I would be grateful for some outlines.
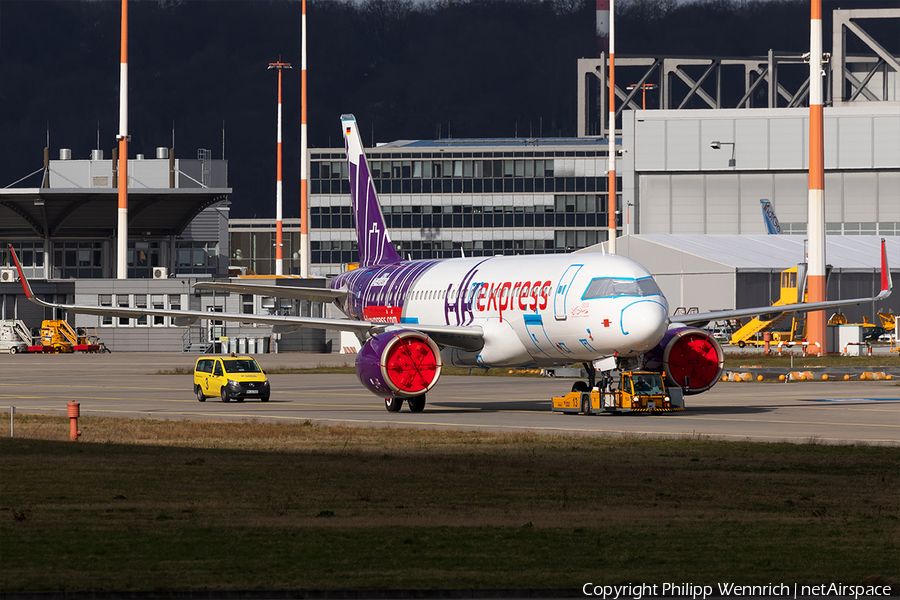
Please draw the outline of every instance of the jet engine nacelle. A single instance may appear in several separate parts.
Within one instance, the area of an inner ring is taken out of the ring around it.
[[[384,398],[402,398],[415,397],[424,394],[436,384],[440,375],[442,363],[438,346],[429,336],[420,332],[409,330],[395,330],[382,333],[367,341],[357,355],[355,367],[357,376],[361,383],[374,394]]]
[[[644,355],[644,369],[666,372],[667,385],[682,387],[687,395],[702,393],[710,389],[722,376],[724,369],[724,355],[721,347],[709,332],[698,328],[682,326],[672,326],[667,331],[660,343]]]

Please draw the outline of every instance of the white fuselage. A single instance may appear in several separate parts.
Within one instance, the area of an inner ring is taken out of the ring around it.
[[[446,348],[443,353],[446,363],[464,366],[547,366],[588,361],[609,355],[632,356],[645,352],[660,342],[667,328],[668,304],[647,270],[637,263],[621,256],[589,253],[581,254],[494,257],[405,262],[348,272],[335,280],[333,286],[345,285],[353,292],[344,309],[350,317],[373,321],[399,323],[414,330],[417,324],[482,327],[485,345],[476,353]]]

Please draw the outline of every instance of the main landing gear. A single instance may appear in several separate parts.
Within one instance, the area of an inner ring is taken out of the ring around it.
[[[599,371],[599,375],[592,362],[583,362],[583,366],[587,374],[587,381],[576,381],[572,386],[571,392],[589,392],[598,386],[602,390],[608,390],[613,381],[611,371]]]
[[[572,392],[588,392],[594,388],[596,384],[596,372],[592,362],[588,361],[583,363],[582,363],[588,378],[587,382],[583,381],[576,381],[572,387]]]
[[[425,394],[405,399],[411,412],[421,412],[425,409],[426,399]],[[385,398],[385,404],[386,410],[390,412],[400,412],[404,400],[401,398]]]

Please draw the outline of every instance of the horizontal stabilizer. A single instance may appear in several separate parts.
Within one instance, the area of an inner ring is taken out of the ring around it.
[[[347,295],[347,290],[334,290],[327,288],[319,288],[242,283],[222,282],[200,282],[193,285],[194,289],[277,297],[320,302],[344,301]]]

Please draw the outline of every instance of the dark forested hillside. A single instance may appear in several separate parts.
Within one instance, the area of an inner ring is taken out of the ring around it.
[[[358,118],[366,143],[416,138],[574,135],[576,119],[576,58],[596,56],[594,0],[447,0],[424,2],[405,0],[308,0],[309,141],[312,148],[340,145],[339,114],[352,111]],[[174,143],[178,158],[194,158],[199,147],[229,159],[234,217],[274,216],[276,76],[265,68],[280,57],[296,67],[284,74],[285,217],[297,216],[299,186],[300,0],[134,0],[130,1],[129,73],[131,153],[153,154],[156,147]],[[0,186],[5,186],[39,168],[48,130],[52,157],[60,147],[73,148],[74,158],[86,158],[98,142],[108,158],[118,127],[119,0],[0,0]],[[617,55],[761,55],[772,49],[801,52],[808,47],[809,0],[617,0]],[[897,6],[894,0],[844,0],[843,8]],[[825,0],[826,50],[830,45],[830,11],[841,3]]]

